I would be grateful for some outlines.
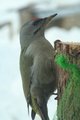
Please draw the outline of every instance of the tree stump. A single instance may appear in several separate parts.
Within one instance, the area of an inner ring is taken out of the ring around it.
[[[64,43],[59,40],[56,40],[54,43],[54,45],[56,56],[59,55],[60,57],[59,59],[60,61],[62,59],[61,63],[60,62],[59,60],[59,63],[58,65],[57,63],[58,79],[59,77],[58,86],[58,105],[57,112],[58,120],[80,120],[80,43]],[[64,61],[61,57],[63,57],[63,56],[67,56],[65,57],[68,58],[69,63]],[[66,66],[62,67],[61,65],[62,64],[63,64]],[[66,63],[67,65],[65,65]]]

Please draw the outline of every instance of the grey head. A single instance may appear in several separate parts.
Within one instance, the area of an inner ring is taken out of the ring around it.
[[[31,42],[37,38],[44,37],[44,32],[46,27],[52,20],[57,14],[57,13],[48,17],[42,18],[38,18],[34,20],[32,20],[26,23],[21,27],[20,36],[20,40],[21,48],[24,48],[25,46],[29,47],[28,46]]]

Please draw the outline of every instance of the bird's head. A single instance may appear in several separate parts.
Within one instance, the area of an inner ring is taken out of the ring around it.
[[[57,14],[53,14],[55,15],[52,15],[48,17],[43,18],[39,18],[33,21],[32,24],[33,28],[33,32],[32,32],[34,36],[43,35],[44,35],[44,31],[49,24],[52,20]]]
[[[35,39],[37,38],[35,37],[39,38],[44,36],[44,32],[46,28],[47,24],[48,26],[49,24],[57,14],[58,13],[54,14],[48,17],[42,18],[37,18],[30,21],[24,24],[21,29],[20,36],[20,41],[23,42],[24,41],[25,43],[25,39],[30,42]]]

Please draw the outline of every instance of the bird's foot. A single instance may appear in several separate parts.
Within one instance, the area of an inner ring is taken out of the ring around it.
[[[58,100],[58,93],[54,93],[53,91],[52,95],[57,95],[57,97],[55,97],[55,100]]]

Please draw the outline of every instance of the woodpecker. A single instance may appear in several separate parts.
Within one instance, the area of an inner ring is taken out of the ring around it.
[[[27,102],[28,110],[29,112],[29,106],[31,106],[32,110],[31,109],[31,114],[32,120],[34,120],[37,113],[41,118],[43,120],[49,120],[48,114],[47,103],[50,97],[53,93],[56,90],[58,81],[57,78],[56,66],[54,60],[54,49],[53,47],[48,40],[44,37],[44,33],[46,28],[53,19],[57,14],[55,14],[48,17],[43,18],[39,18],[35,20],[32,20],[26,23],[21,27],[20,34],[20,43],[21,47],[20,62],[20,69],[22,80],[23,89],[25,97]]]

